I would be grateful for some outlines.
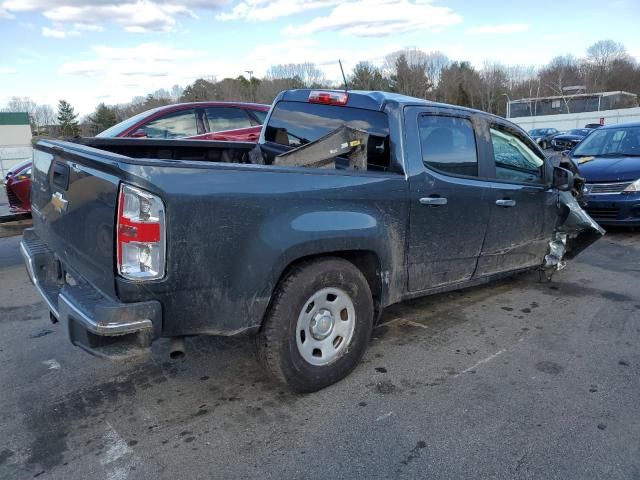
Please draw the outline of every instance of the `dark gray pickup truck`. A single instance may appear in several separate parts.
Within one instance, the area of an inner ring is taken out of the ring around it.
[[[72,343],[96,355],[117,358],[148,351],[153,339],[172,336],[172,351],[179,353],[184,336],[255,334],[259,360],[275,377],[297,391],[314,391],[342,379],[355,367],[365,350],[374,324],[384,307],[405,299],[478,284],[525,269],[554,270],[604,233],[583,211],[569,191],[580,188],[571,171],[553,165],[522,130],[504,119],[477,111],[386,93],[295,90],[283,92],[276,99],[264,125],[259,144],[178,140],[117,139],[98,138],[39,142],[34,153],[32,198],[34,228],[25,232],[21,248],[31,278],[50,308],[52,320],[65,326]]]

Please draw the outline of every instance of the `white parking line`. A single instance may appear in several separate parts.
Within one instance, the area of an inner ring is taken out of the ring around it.
[[[403,317],[398,317],[383,323],[378,324],[375,328],[379,328],[383,326],[387,326],[393,323],[399,322],[407,324],[413,326],[425,329],[429,329],[429,327],[423,324],[402,318]]]
[[[58,361],[54,359],[50,359],[42,362],[44,365],[48,366],[48,369],[56,369],[56,370],[61,368],[61,366]]]
[[[404,320],[404,324],[405,323],[409,325],[425,329],[429,329],[429,327],[423,324],[409,320]]]
[[[479,361],[470,367],[457,374],[452,377],[455,378],[461,375],[469,372],[474,370],[481,365],[490,361],[497,357],[507,351],[505,350],[507,349],[502,349],[497,352]]]
[[[100,462],[103,466],[114,462],[126,455],[134,451],[129,447],[125,441],[118,433],[109,422],[105,422],[108,430],[105,436],[105,442],[107,446],[107,450],[104,455],[100,458]]]
[[[388,412],[382,415],[377,418],[376,417],[376,422],[380,421],[389,417],[393,415],[393,412]]]

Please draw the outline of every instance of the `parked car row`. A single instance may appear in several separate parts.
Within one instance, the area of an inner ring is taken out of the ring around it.
[[[599,124],[593,124],[589,123],[583,128],[573,129],[566,132],[561,132],[555,128],[540,128],[529,130],[528,135],[544,150],[552,148],[556,151],[560,151],[572,149],[590,133],[595,129],[602,126]]]
[[[586,180],[585,190],[586,210],[598,223],[606,225],[640,226],[640,122],[605,126],[593,131],[573,149],[569,151],[568,155],[577,167],[580,173]]]
[[[541,148],[546,150],[550,147],[555,136],[561,134],[558,130],[554,128],[540,128],[538,129],[533,129],[528,132],[529,135]]]
[[[584,192],[587,212],[600,224],[611,225],[640,226],[640,122],[605,126],[598,124],[588,124],[583,128],[575,129],[562,133],[554,128],[541,128],[530,130],[528,135],[543,149],[552,148],[556,151],[562,151],[569,157],[586,181]]]
[[[554,137],[551,141],[551,145],[554,150],[558,151],[569,150],[573,148],[591,133],[594,129],[585,128],[580,129],[574,129],[567,132],[563,134],[559,134]]]
[[[106,138],[124,137],[131,138],[173,139],[184,138],[199,140],[239,141],[257,142],[266,116],[269,110],[269,105],[237,102],[192,102],[159,107],[141,113],[121,122],[98,134],[97,137]],[[30,199],[31,175],[31,160],[18,165],[8,172],[5,179],[5,186],[11,213],[29,213],[31,209]]]

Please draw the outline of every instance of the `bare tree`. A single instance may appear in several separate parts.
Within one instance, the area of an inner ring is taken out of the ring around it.
[[[541,70],[539,74],[542,85],[546,92],[552,95],[560,96],[566,108],[566,113],[570,113],[569,99],[565,96],[565,87],[584,83],[584,77],[581,73],[580,64],[574,56],[570,55],[554,57],[550,63]]]
[[[327,83],[324,73],[313,63],[306,62],[304,63],[295,63],[272,65],[267,71],[265,78],[269,80],[282,79],[290,79],[299,81],[304,87],[316,87],[321,86]]]
[[[587,49],[586,70],[586,75],[589,80],[590,86],[593,91],[601,91],[605,89],[607,84],[611,77],[613,65],[623,66],[626,63],[632,63],[633,59],[628,54],[623,44],[610,40],[602,40],[593,44]]]
[[[451,60],[446,55],[439,51],[434,51],[427,53],[424,59],[424,66],[425,74],[431,85],[435,88],[437,87],[440,81],[442,70],[451,64]]]
[[[481,108],[488,112],[506,116],[506,105],[503,100],[503,96],[508,90],[508,76],[505,67],[499,63],[485,62],[480,73],[482,81]]]
[[[56,113],[50,105],[37,105],[34,111],[33,116],[33,120],[37,130],[39,131],[56,124],[57,122]]]

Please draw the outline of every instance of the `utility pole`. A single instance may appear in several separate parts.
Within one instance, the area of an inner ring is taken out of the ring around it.
[[[501,94],[506,97],[507,101],[506,106],[506,118],[509,119],[510,117],[510,105],[511,101],[509,95],[506,93]]]
[[[250,99],[253,103],[255,100],[254,88],[252,80],[254,71],[252,70],[245,70],[245,71],[249,76],[249,85],[250,95]]]

